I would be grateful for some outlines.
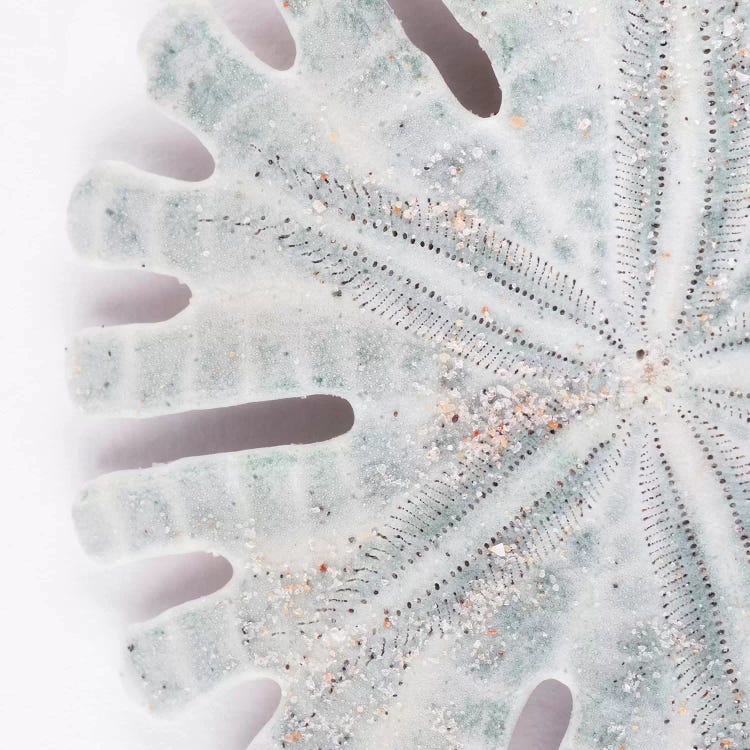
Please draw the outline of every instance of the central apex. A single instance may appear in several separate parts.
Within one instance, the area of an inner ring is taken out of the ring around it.
[[[638,406],[647,406],[662,409],[674,388],[676,381],[683,377],[667,355],[655,347],[651,349],[639,348],[633,358],[625,358],[617,375],[614,396],[619,406],[626,408]]]

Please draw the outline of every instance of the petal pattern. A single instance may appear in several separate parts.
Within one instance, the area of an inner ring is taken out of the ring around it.
[[[322,392],[349,400],[356,418],[350,432],[326,442],[203,456],[97,478],[85,487],[73,511],[83,546],[104,562],[201,549],[225,555],[234,577],[222,591],[166,612],[134,630],[125,646],[128,677],[154,711],[180,710],[198,696],[234,679],[272,677],[283,689],[272,732],[279,748],[462,750],[506,746],[529,692],[549,676],[569,684],[574,706],[565,749],[748,748],[750,453],[747,369],[750,213],[748,8],[737,2],[608,0],[596,6],[582,0],[450,0],[449,7],[488,53],[504,90],[498,117],[476,119],[451,97],[431,60],[413,48],[385,1],[291,0],[282,4],[299,53],[288,72],[268,69],[235,40],[207,4],[191,1],[168,6],[149,27],[141,45],[152,99],[206,142],[217,168],[203,183],[182,183],[109,162],[96,167],[74,188],[69,228],[75,250],[89,263],[174,274],[193,289],[190,306],[168,322],[82,331],[69,348],[68,367],[72,396],[86,411],[134,418]]]

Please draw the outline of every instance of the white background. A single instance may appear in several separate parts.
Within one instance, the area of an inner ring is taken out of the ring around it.
[[[2,554],[3,588],[0,608],[0,746],[9,748],[99,750],[243,748],[274,706],[274,687],[241,686],[202,704],[176,722],[156,720],[134,703],[121,683],[118,671],[126,622],[154,613],[162,599],[181,598],[180,587],[210,588],[223,571],[192,561],[192,576],[169,561],[154,569],[143,565],[115,571],[96,568],[79,550],[69,510],[82,481],[97,472],[94,446],[110,431],[128,432],[120,423],[89,423],[73,410],[66,390],[63,367],[64,345],[78,327],[133,317],[127,294],[146,295],[145,318],[167,314],[171,301],[160,300],[140,282],[78,267],[66,240],[65,213],[70,188],[93,163],[102,158],[122,159],[165,174],[196,179],[211,171],[210,159],[189,135],[160,116],[146,100],[136,46],[140,31],[161,3],[152,0],[7,0],[0,11],[0,184],[3,250],[0,278],[3,322],[0,338],[0,452],[3,467]],[[174,297],[176,284],[165,290]]]
[[[68,401],[63,368],[64,345],[79,326],[166,318],[186,302],[186,291],[167,279],[146,283],[129,275],[95,272],[78,267],[68,247],[65,228],[66,203],[73,184],[96,160],[119,159],[171,176],[197,180],[212,171],[211,158],[191,136],[156,112],[146,99],[136,46],[140,30],[161,4],[158,0],[4,0],[0,15],[0,205],[3,248],[0,281],[3,319],[0,337],[0,451],[3,474],[1,567],[3,582],[0,614],[0,745],[4,748],[99,750],[149,750],[161,748],[242,750],[273,709],[278,692],[274,685],[239,685],[197,705],[177,721],[154,720],[127,695],[117,672],[126,624],[193,595],[209,592],[227,579],[223,562],[203,556],[111,570],[98,569],[79,551],[69,509],[82,481],[111,464],[140,462],[148,457],[148,431],[118,422],[82,419]],[[222,0],[235,31],[271,64],[290,64],[293,53],[271,0]],[[551,747],[538,735],[517,744],[516,750]],[[261,738],[253,747],[271,746]],[[478,85],[473,73],[467,88]]]

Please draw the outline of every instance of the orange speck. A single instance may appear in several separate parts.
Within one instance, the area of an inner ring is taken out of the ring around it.
[[[385,628],[389,628],[391,626],[391,622],[389,618],[385,616],[383,624]]]
[[[401,210],[400,206],[396,206],[393,206],[393,212],[397,215],[401,214]]]
[[[721,748],[730,747],[733,745],[733,741],[730,739],[725,739],[721,740],[720,745]]]
[[[295,731],[284,736],[284,740],[287,742],[295,742],[302,738],[301,732]]]
[[[327,180],[328,176],[328,174],[324,172],[323,171],[320,175],[320,179],[323,180]]]
[[[738,121],[733,118],[730,118],[729,121],[730,126],[736,126]]]
[[[549,420],[547,424],[549,428],[553,430],[557,429],[560,425],[557,421],[553,420]]]
[[[331,682],[333,679],[333,674],[330,672],[328,672],[324,674],[324,679],[329,682]]]
[[[706,284],[709,286],[713,286],[714,284],[714,280],[710,277],[706,279]]]
[[[672,256],[672,254],[668,252],[662,252],[660,255],[660,257],[665,258],[671,258]]]
[[[393,60],[394,58],[393,54],[389,54],[388,57],[389,60]]]
[[[476,437],[480,434],[478,429],[473,431],[473,436]]]
[[[337,134],[335,133],[331,133],[329,137],[331,141],[336,141],[337,139]]]
[[[495,635],[499,632],[495,629],[488,629],[487,632],[488,635]]]
[[[231,358],[235,358],[237,357],[237,353],[234,351],[230,351],[229,353],[229,357]]]
[[[282,4],[284,8],[285,8],[289,7],[289,3],[288,0],[284,0],[284,2]]]
[[[322,562],[319,566],[319,571],[322,572],[327,572],[328,568],[327,564],[323,563]]]
[[[488,306],[484,305],[481,309],[481,312],[485,314],[488,313]]]
[[[512,127],[519,129],[525,127],[526,123],[525,118],[520,115],[515,114],[510,117],[509,121]]]
[[[584,138],[588,138],[589,136],[589,132],[586,130],[585,129],[582,133],[582,137]]]
[[[739,51],[739,53],[741,56],[745,56],[746,54],[746,50],[743,48],[742,47]]]

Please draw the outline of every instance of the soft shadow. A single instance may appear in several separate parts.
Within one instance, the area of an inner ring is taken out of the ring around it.
[[[186,457],[244,450],[286,444],[305,444],[330,439],[351,429],[354,419],[352,407],[346,399],[325,395],[313,395],[306,398],[286,399],[195,411],[146,419],[98,419],[97,429],[88,434],[83,455],[95,455],[93,475],[121,469],[141,468]]]
[[[296,45],[287,25],[273,0],[213,0],[215,8],[234,35],[264,63],[279,70],[286,70],[293,65],[296,55]]]
[[[503,95],[488,56],[480,46],[476,38],[462,27],[441,0],[387,0],[402,23],[405,32],[411,41],[432,59],[452,93],[465,108],[483,118],[498,114]]]
[[[488,117],[499,113],[502,97],[500,87],[488,56],[481,48],[476,38],[463,28],[441,0],[388,0],[412,43],[432,59],[452,93],[464,107],[482,117]],[[214,5],[234,35],[266,64],[280,70],[289,69],[294,62],[296,54],[295,42],[283,17],[272,0],[214,0]]]
[[[129,623],[147,620],[170,608],[213,593],[225,586],[232,577],[233,568],[225,557],[201,552],[156,558],[104,568],[97,568],[91,575],[91,585],[108,610],[118,619]]]
[[[514,728],[508,750],[558,750],[568,727],[572,710],[572,695],[570,689],[558,680],[549,679],[541,682],[534,688],[525,705]]]
[[[213,174],[216,165],[212,155],[198,138],[186,128],[164,115],[152,103],[148,102],[134,109],[126,123],[117,123],[106,138],[100,140],[92,153],[92,162],[104,159],[119,159],[143,170],[168,177],[189,181],[203,181]]]
[[[74,294],[75,308],[72,313],[74,328],[166,321],[186,308],[190,301],[191,293],[189,287],[171,276],[136,270],[93,270],[82,267],[76,277]]]

